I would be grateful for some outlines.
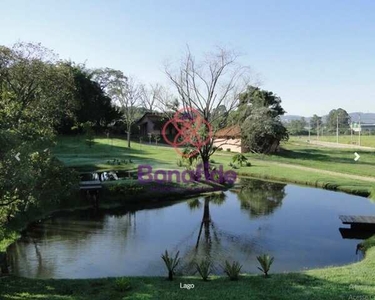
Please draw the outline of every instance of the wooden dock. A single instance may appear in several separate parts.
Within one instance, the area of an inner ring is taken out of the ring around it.
[[[340,215],[339,217],[343,224],[347,224],[351,225],[351,229],[357,229],[366,230],[366,229],[370,230],[374,230],[375,228],[375,216],[365,216],[345,215]]]

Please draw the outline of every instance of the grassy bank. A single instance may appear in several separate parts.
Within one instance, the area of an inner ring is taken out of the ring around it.
[[[259,275],[244,275],[236,283],[224,277],[214,277],[207,283],[196,277],[178,277],[173,283],[159,277],[132,277],[126,278],[132,287],[129,291],[118,291],[115,278],[84,280],[37,280],[13,277],[0,278],[0,298],[5,300],[22,299],[34,300],[39,299],[66,300],[133,299],[233,299],[313,299],[371,299],[375,293],[375,286],[373,272],[375,265],[375,248],[369,248],[366,253],[366,258],[361,262],[341,267],[334,267],[297,273],[276,274],[267,279]],[[194,284],[194,289],[186,290],[180,288],[180,283]]]

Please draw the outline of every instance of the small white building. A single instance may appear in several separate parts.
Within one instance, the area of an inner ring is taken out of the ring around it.
[[[240,153],[245,152],[242,146],[241,139],[241,129],[239,125],[232,125],[234,126],[227,127],[219,130],[215,133],[213,145],[216,147],[221,148],[225,151],[229,151],[226,149],[230,149],[231,152],[235,152]]]
[[[375,131],[375,124],[365,123],[351,123],[350,126],[351,129],[355,132],[369,131]]]

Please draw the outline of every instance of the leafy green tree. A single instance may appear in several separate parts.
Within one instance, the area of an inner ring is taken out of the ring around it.
[[[240,94],[239,98],[239,102],[238,109],[231,114],[230,121],[231,124],[240,124],[245,121],[248,116],[252,114],[253,110],[263,107],[268,109],[268,115],[273,118],[280,116],[285,114],[285,110],[281,107],[281,98],[274,94],[270,91],[262,90],[260,88],[252,86],[248,86],[245,92]]]
[[[293,120],[291,121],[286,125],[289,133],[291,135],[303,135],[307,134],[308,131],[306,129],[307,123],[304,117],[299,120]]]
[[[73,183],[79,178],[72,171],[66,170],[62,164],[51,156],[48,150],[40,150],[52,145],[54,136],[54,128],[60,121],[62,116],[69,114],[76,108],[73,75],[70,69],[59,61],[54,53],[38,44],[24,43],[17,43],[11,47],[0,46],[0,214],[0,221],[8,221],[19,212],[24,212],[33,207],[38,207],[54,201],[59,201],[69,194]],[[17,157],[20,161],[14,157],[18,153]]]
[[[119,108],[113,104],[111,98],[106,94],[104,85],[108,83],[109,79],[102,74],[105,71],[101,71],[102,77],[99,77],[98,72],[89,70],[83,65],[77,65],[70,62],[66,62],[67,67],[71,68],[73,75],[75,87],[75,96],[77,107],[72,114],[67,117],[63,118],[57,130],[61,133],[65,133],[70,132],[74,124],[79,124],[89,122],[93,123],[93,127],[97,130],[101,130],[105,128],[110,124],[121,119],[122,114]],[[96,81],[100,79],[100,83]]]
[[[240,102],[237,110],[231,117],[232,123],[239,124],[241,127],[242,143],[245,148],[250,151],[260,153],[271,153],[276,151],[279,147],[280,141],[288,139],[288,134],[286,129],[280,120],[280,116],[284,114],[285,112],[281,105],[281,98],[271,92],[263,90],[252,86],[248,86],[246,91],[240,95]]]
[[[318,128],[321,128],[323,124],[322,119],[323,118],[317,115],[315,113],[310,120],[310,122],[309,122],[311,130],[315,131],[316,132]]]
[[[340,108],[336,109],[334,109],[329,112],[327,119],[327,124],[328,130],[332,133],[336,132],[337,128],[337,124],[339,128],[339,133],[345,133],[349,128],[350,121],[351,119],[348,113],[344,109]]]
[[[286,129],[282,123],[280,118],[285,112],[281,105],[281,98],[271,92],[259,89],[258,87],[249,86],[246,91],[240,95],[240,103],[237,110],[237,114],[233,116],[233,120],[241,126],[242,143],[244,148],[250,151],[260,153],[271,153],[276,151],[279,147],[280,141],[288,139],[288,134]]]
[[[94,143],[94,133],[93,128],[92,130],[93,125],[92,123],[87,121],[88,122],[83,123],[82,126],[86,139],[85,141],[87,145],[91,148]]]
[[[0,93],[2,108],[7,115],[8,124],[22,124],[26,122],[32,122],[40,124],[45,128],[50,128],[60,122],[61,116],[67,116],[78,106],[73,96],[75,87],[71,70],[58,60],[56,55],[51,51],[43,47],[39,44],[23,43],[16,43],[13,47],[9,48],[0,45]]]
[[[273,118],[269,116],[267,109],[263,108],[264,109],[254,110],[254,113],[249,116],[245,121],[242,126],[242,146],[252,152],[257,153],[262,153],[267,154],[276,152],[279,149],[280,141],[287,140],[289,136],[286,129],[279,118]]]

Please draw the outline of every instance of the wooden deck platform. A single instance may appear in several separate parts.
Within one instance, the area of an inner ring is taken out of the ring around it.
[[[361,224],[375,224],[375,216],[356,216],[350,215],[352,216],[346,215],[340,215],[339,217],[343,224],[354,224],[352,223]]]
[[[350,224],[352,229],[368,229],[372,230],[375,229],[375,216],[365,216],[347,215],[340,215],[339,217],[343,224]]]

